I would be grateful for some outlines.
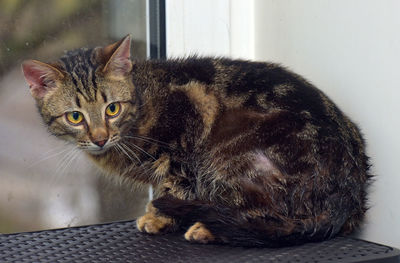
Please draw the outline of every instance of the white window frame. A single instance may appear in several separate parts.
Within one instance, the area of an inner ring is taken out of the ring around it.
[[[196,0],[166,0],[166,31],[167,57],[179,57],[192,55],[207,56],[224,56],[233,58],[250,59],[254,59],[254,0],[204,0],[200,1]]]

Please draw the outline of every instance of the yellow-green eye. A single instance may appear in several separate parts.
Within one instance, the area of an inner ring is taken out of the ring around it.
[[[74,112],[70,112],[66,113],[66,118],[70,123],[75,125],[80,124],[83,120],[83,114],[77,111],[72,111]]]
[[[116,102],[117,103],[112,103],[107,106],[106,111],[106,115],[110,117],[115,117],[119,114],[121,106],[120,107],[120,103]]]

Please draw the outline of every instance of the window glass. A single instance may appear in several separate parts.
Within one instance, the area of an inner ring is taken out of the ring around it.
[[[6,233],[71,226],[134,218],[142,214],[148,195],[146,189],[132,191],[131,186],[124,185],[103,175],[100,170],[90,163],[82,153],[73,150],[62,142],[49,135],[36,109],[20,69],[21,62],[26,59],[49,61],[56,59],[62,55],[64,51],[82,47],[92,47],[113,43],[129,33],[133,36],[133,57],[146,58],[146,0],[117,1],[95,0],[30,0],[1,0],[0,5],[0,181],[0,233]]]

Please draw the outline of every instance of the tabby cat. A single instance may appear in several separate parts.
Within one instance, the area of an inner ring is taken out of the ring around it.
[[[49,64],[33,60],[24,61],[22,65],[23,72],[43,120],[52,134],[79,147],[99,166],[109,174],[139,184],[150,184],[156,188],[156,198],[148,204],[146,213],[136,221],[140,231],[155,235],[185,229],[184,237],[189,241],[203,243],[217,242],[243,246],[279,246],[327,239],[339,234],[350,233],[359,225],[366,211],[366,190],[371,178],[363,140],[358,129],[326,95],[303,78],[276,64],[217,58],[203,58],[193,57],[169,60],[131,61],[130,55],[131,39],[127,36],[118,42],[102,48],[84,48],[69,52],[57,61]]]

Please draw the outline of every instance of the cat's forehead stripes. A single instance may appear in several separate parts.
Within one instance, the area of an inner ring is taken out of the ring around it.
[[[60,59],[64,66],[66,71],[70,75],[72,82],[76,88],[76,92],[82,95],[84,99],[88,102],[92,102],[96,100],[97,90],[96,76],[95,72],[98,66],[98,64],[94,58],[93,49],[82,48],[80,49],[68,52],[67,54]]]
[[[76,96],[75,99],[76,104],[80,109],[81,107],[81,105],[80,100],[78,96]]]
[[[105,104],[107,102],[107,98],[106,94],[102,91],[100,93]]]

